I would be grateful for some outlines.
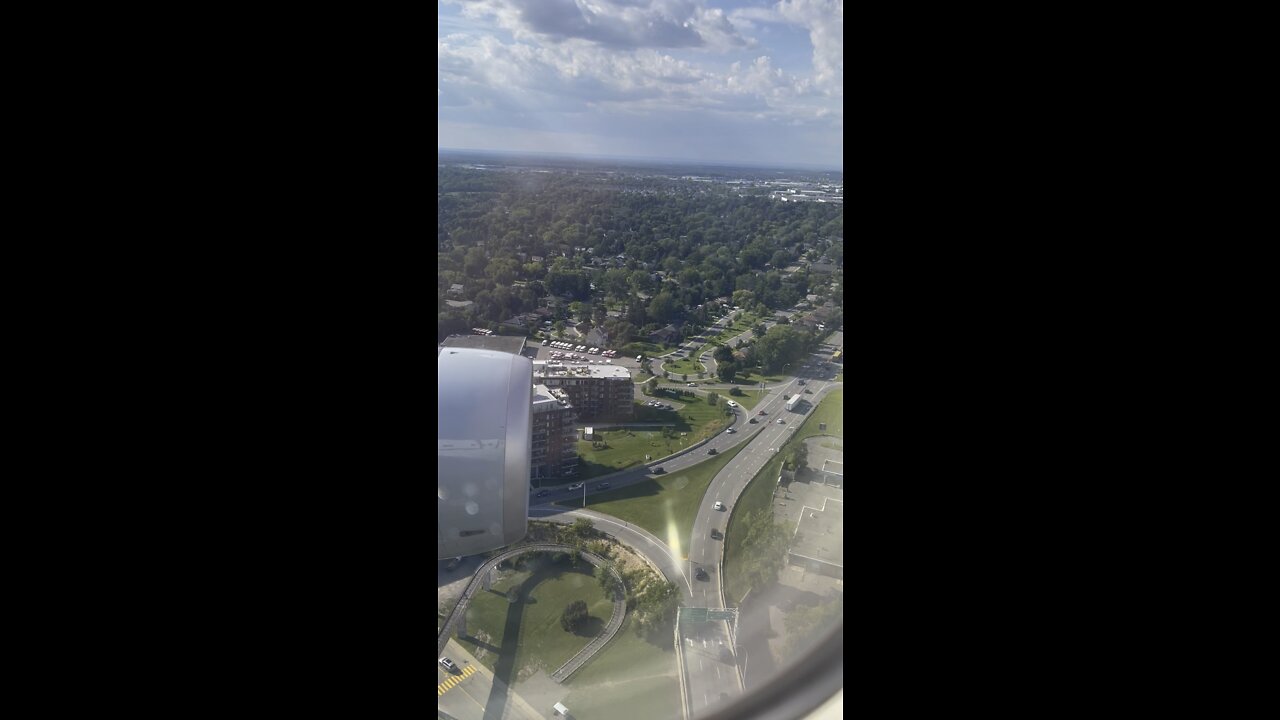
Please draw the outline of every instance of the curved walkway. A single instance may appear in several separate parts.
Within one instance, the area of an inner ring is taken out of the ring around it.
[[[454,608],[450,613],[439,634],[437,656],[441,655],[460,617],[464,616],[467,608],[476,593],[484,583],[483,578],[499,563],[512,557],[531,552],[576,552],[596,567],[609,567],[609,563],[590,552],[577,550],[571,546],[554,543],[535,543],[510,549],[495,556],[484,562],[476,572]],[[626,611],[625,597],[615,594],[613,601],[613,613],[603,632],[567,662],[551,676],[556,682],[563,682],[608,644],[621,627]],[[621,585],[622,579],[615,569],[609,568]]]

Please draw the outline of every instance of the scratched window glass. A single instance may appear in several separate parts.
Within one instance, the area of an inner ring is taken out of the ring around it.
[[[437,713],[458,720],[567,717],[582,720],[688,720],[734,708],[735,717],[752,717],[751,698],[808,657],[843,619],[844,515],[843,116],[843,2],[834,0],[479,0],[438,2],[438,594]]]

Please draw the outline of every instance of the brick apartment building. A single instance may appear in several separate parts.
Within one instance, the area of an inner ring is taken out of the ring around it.
[[[547,388],[564,390],[573,405],[578,421],[628,420],[634,416],[634,388],[628,368],[605,364],[583,364],[535,361],[533,365],[534,382],[544,384]]]
[[[531,481],[569,477],[576,472],[578,461],[576,443],[577,439],[574,408],[565,390],[549,388],[541,383],[533,386],[532,407],[532,420]]]

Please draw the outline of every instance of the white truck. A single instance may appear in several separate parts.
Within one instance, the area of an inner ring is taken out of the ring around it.
[[[785,405],[785,409],[788,411],[794,411],[797,406],[799,405],[802,400],[802,395],[798,394],[788,399]]]

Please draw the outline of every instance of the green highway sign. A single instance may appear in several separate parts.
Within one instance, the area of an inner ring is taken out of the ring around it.
[[[681,622],[690,623],[697,623],[706,622],[708,617],[708,608],[684,608],[680,613]]]

